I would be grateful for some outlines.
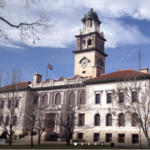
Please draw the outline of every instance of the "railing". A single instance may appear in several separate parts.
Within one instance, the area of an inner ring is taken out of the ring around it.
[[[51,83],[47,82],[46,83],[42,83],[42,86],[47,86]]]
[[[57,85],[64,85],[66,83],[63,81],[56,81],[58,82],[54,82],[54,86]]]
[[[62,81],[58,81],[52,80],[49,82],[43,83],[39,83],[33,84],[33,83],[28,86],[32,87],[36,87],[34,88],[38,87],[42,87],[53,86],[66,85],[70,84],[68,85],[73,84],[75,84],[82,83],[82,82],[87,80],[89,78],[85,79],[86,78],[81,79],[77,78],[78,79],[69,80],[67,79]]]

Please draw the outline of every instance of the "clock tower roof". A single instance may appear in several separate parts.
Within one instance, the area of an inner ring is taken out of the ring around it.
[[[95,13],[91,7],[91,10],[85,14],[84,18],[80,21],[85,22],[88,20],[92,21],[93,20],[99,23],[97,24],[100,24],[101,23],[96,12]]]

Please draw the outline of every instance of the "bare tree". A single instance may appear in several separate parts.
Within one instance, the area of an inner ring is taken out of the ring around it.
[[[70,141],[72,138],[73,133],[77,133],[74,131],[75,127],[79,126],[80,128],[81,129],[77,132],[83,131],[88,129],[93,128],[93,125],[89,125],[84,122],[84,116],[81,116],[83,119],[82,121],[78,121],[80,120],[78,115],[79,113],[87,110],[91,108],[91,104],[86,103],[87,99],[92,95],[88,95],[88,93],[86,93],[84,89],[79,89],[83,92],[79,93],[82,95],[80,96],[75,96],[75,93],[73,92],[77,91],[77,87],[79,88],[83,86],[82,84],[80,85],[75,85],[71,86],[74,87],[68,91],[70,91],[67,97],[65,104],[61,105],[61,108],[59,105],[59,99],[58,102],[56,97],[55,104],[56,104],[55,107],[51,108],[50,110],[51,114],[55,114],[57,116],[57,120],[55,121],[55,125],[57,125],[63,128],[66,134],[67,145],[70,145]],[[54,121],[50,122],[53,123],[53,122]]]
[[[36,40],[39,40],[39,38],[37,34],[38,34],[39,30],[47,31],[48,32],[50,28],[54,27],[52,26],[54,25],[50,24],[50,20],[48,15],[44,14],[40,15],[38,20],[34,22],[27,23],[26,21],[24,22],[20,22],[16,25],[17,24],[13,24],[8,20],[1,15],[0,16],[0,21],[5,23],[10,26],[10,27],[15,28],[19,30],[20,38],[21,43],[23,44],[27,44],[29,41],[30,38],[31,40],[32,38],[34,45]],[[2,37],[6,40],[5,41],[9,40],[9,35],[9,34],[11,34],[6,31],[1,28],[3,27],[0,27],[0,37]],[[39,0],[24,0],[25,7],[30,8],[30,5],[33,4],[37,4],[41,1]],[[5,9],[6,3],[7,5],[6,0],[0,0],[0,7],[1,9]]]
[[[34,96],[34,94],[29,96],[31,97],[27,100],[29,100],[25,111],[26,112],[24,118],[25,116],[25,123],[28,127],[30,131],[31,141],[31,147],[35,146],[33,144],[33,136],[35,131],[38,136],[38,142],[36,143],[40,144],[41,138],[42,135],[44,130],[47,125],[44,121],[44,119],[43,114],[45,113],[47,106],[48,105],[44,105],[38,104],[38,102],[39,96],[35,94]]]
[[[110,110],[114,116],[117,116],[118,114],[118,110],[121,112],[122,116],[120,114],[118,117],[117,122],[119,126],[125,125],[125,123],[131,123],[132,126],[137,126],[141,127],[146,139],[148,143],[149,149],[150,147],[150,139],[149,135],[150,123],[150,93],[149,95],[150,85],[149,76],[148,76],[144,78],[141,77],[136,75],[134,75],[124,79],[124,82],[118,83],[117,88],[118,89],[114,90],[114,105],[116,105],[117,106]]]
[[[21,120],[22,115],[23,111],[21,111],[23,106],[24,106],[23,100],[20,100],[21,98],[19,94],[20,84],[20,82],[22,78],[22,74],[19,68],[17,68],[12,70],[11,74],[7,74],[4,84],[4,86],[0,88],[0,97],[1,101],[0,110],[0,125],[2,128],[7,134],[9,138],[9,145],[13,144],[12,143],[12,135],[14,131],[18,128],[20,127],[18,126]]]

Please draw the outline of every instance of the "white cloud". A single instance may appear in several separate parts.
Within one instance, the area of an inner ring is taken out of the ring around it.
[[[103,21],[104,25],[103,24],[103,29],[105,36],[106,40],[107,38],[106,47],[113,48],[117,46],[118,45],[123,45],[127,44],[132,45],[144,43],[149,43],[150,39],[149,38],[144,36],[138,29],[136,26],[134,26],[126,25],[119,21],[113,20],[108,20],[108,19]]]
[[[128,0],[124,1],[118,0],[92,0],[94,1],[88,0],[53,0],[45,2],[46,1],[41,1],[39,4],[30,6],[30,10],[25,8],[23,3],[19,0],[15,0],[11,1],[7,1],[6,9],[0,10],[1,14],[13,24],[17,24],[24,21],[27,22],[32,22],[37,20],[39,14],[43,13],[47,13],[51,19],[51,23],[54,24],[54,28],[52,28],[50,33],[40,32],[39,36],[40,40],[34,45],[32,41],[29,45],[31,46],[54,47],[58,48],[59,47],[66,47],[69,43],[74,42],[75,44],[75,39],[74,35],[77,33],[79,28],[82,27],[81,19],[83,18],[87,11],[89,11],[92,6],[97,13],[101,21],[103,22],[101,28],[104,32],[105,36],[107,40],[106,47],[113,48],[119,45],[129,44],[133,45],[139,43],[149,43],[149,38],[143,35],[141,31],[134,25],[130,25],[125,22],[124,23],[120,21],[119,22],[119,18],[125,16],[130,16],[137,19],[145,19],[150,20],[150,15],[149,11],[150,1],[148,0]],[[6,30],[11,32],[11,38],[13,42],[10,43],[11,46],[18,42],[19,42],[19,38],[18,31],[14,27],[13,29],[4,23],[0,22],[1,27]],[[0,45],[4,44],[0,40]]]

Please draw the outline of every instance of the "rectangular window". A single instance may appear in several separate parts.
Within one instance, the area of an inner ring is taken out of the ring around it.
[[[107,103],[112,103],[112,93],[107,93]]]
[[[106,142],[112,142],[112,134],[108,133],[106,135]]]
[[[119,94],[119,103],[124,103],[124,94],[125,93],[121,92]]]
[[[1,109],[4,108],[4,101],[1,101]]]
[[[120,143],[124,143],[125,141],[125,134],[118,134],[118,142]]]
[[[132,143],[139,143],[139,135],[137,134],[132,134]]]
[[[96,94],[96,98],[95,102],[96,104],[100,104],[100,94]]]
[[[9,100],[8,103],[8,108],[11,108],[11,100]]]
[[[83,133],[78,133],[78,139],[83,139]]]
[[[16,104],[15,107],[18,108],[19,106],[19,100],[16,100]]]
[[[94,142],[98,142],[99,140],[99,133],[94,133]]]
[[[84,126],[84,120],[85,114],[79,114],[79,126]]]
[[[138,92],[134,91],[132,93],[132,102],[137,102],[138,101],[137,98],[137,93]]]

